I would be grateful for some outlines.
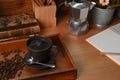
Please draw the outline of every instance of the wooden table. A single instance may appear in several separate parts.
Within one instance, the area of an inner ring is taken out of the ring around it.
[[[45,29],[41,30],[41,34],[47,35],[50,34],[60,33],[61,34],[64,41],[72,56],[77,66],[78,70],[77,80],[120,80],[120,66],[115,63],[107,57],[105,55],[101,55],[100,52],[88,43],[87,43],[85,39],[105,29],[106,28],[102,29],[104,28],[99,28],[95,27],[92,23],[92,18],[89,18],[90,29],[89,32],[83,35],[80,35],[76,36],[71,34],[68,29],[68,24],[69,16],[65,16],[67,15],[61,17],[60,16],[59,21],[56,28],[54,27],[55,28]],[[108,27],[120,22],[120,18],[119,20],[117,17],[114,17],[111,24]]]

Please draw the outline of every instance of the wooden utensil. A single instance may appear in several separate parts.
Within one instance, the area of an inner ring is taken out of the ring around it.
[[[41,6],[38,1],[39,0],[33,0],[33,1],[36,5],[40,7]]]
[[[50,4],[54,1],[52,0],[46,0],[46,4],[48,5],[52,5]]]
[[[44,6],[44,0],[37,0],[39,4],[39,5]]]

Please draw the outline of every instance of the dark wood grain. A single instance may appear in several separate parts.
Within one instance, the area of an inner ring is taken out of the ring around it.
[[[23,13],[31,13],[32,11],[32,4],[31,0],[0,0],[0,16],[7,15],[11,15]]]

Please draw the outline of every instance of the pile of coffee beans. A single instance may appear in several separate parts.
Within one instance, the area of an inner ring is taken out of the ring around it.
[[[5,51],[0,54],[3,56],[3,60],[0,61],[0,80],[7,80],[15,78],[16,76],[20,77],[22,73],[22,71],[25,65],[23,61],[23,58],[20,54],[26,53],[19,49],[15,49],[17,50]],[[11,57],[9,56],[14,55]]]

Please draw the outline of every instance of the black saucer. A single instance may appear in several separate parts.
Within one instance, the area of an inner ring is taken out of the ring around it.
[[[29,51],[24,57],[24,61],[30,68],[37,69],[44,69],[49,68],[49,67],[36,64],[31,64],[27,63],[26,59],[32,56],[30,55]],[[44,64],[55,64],[56,62],[56,58],[55,60],[56,56],[55,54],[52,50],[50,53],[50,60],[46,63]]]

